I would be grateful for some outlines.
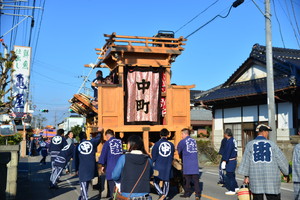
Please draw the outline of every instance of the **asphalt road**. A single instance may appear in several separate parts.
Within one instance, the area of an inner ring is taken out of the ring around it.
[[[48,199],[55,200],[77,200],[80,192],[78,177],[67,174],[62,174],[61,181],[59,184],[59,189],[53,190],[48,189],[50,170],[49,156],[47,159],[47,165],[39,165],[40,155],[35,157],[23,158],[20,159],[18,173],[18,179],[17,200],[44,200]],[[201,185],[202,193],[201,200],[237,200],[237,195],[229,196],[225,195],[226,189],[217,185],[218,175],[217,166],[204,166],[201,170],[200,187]],[[293,187],[292,183],[282,183],[282,200],[293,200]],[[99,192],[98,190],[94,190],[90,186],[89,195],[90,200],[100,199]],[[175,187],[171,187],[170,194],[171,199],[177,200],[181,199],[178,191]],[[158,199],[158,195],[156,195],[154,189],[151,195],[154,200]],[[241,176],[237,175],[238,184],[241,185],[243,179]],[[195,199],[194,194],[188,199]]]

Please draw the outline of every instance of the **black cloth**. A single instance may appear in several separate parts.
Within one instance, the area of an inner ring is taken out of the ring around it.
[[[121,176],[121,191],[125,193],[130,193],[144,169],[146,164],[146,162],[149,157],[149,156],[142,154],[125,154],[125,162],[123,170]],[[134,193],[149,193],[150,191],[150,168],[150,163],[148,160],[148,165],[143,175],[138,184],[135,188],[133,192]]]
[[[111,197],[112,199],[113,195],[115,186],[115,181],[111,180],[107,180],[108,184],[109,193],[109,197]]]
[[[194,185],[194,189],[196,194],[196,196],[200,196],[201,190],[200,192],[199,176],[198,174],[195,174],[191,175],[183,175],[184,180],[184,184],[183,188],[184,186],[185,195],[186,195],[190,196],[193,192],[192,186],[191,183],[195,184]]]
[[[265,194],[267,198],[267,200],[281,200],[281,195],[279,194]],[[253,200],[264,200],[264,194],[253,194]]]

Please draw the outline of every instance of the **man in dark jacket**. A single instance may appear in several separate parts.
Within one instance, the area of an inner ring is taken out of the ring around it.
[[[99,145],[101,137],[100,133],[94,138],[90,140],[87,140],[87,136],[85,132],[81,132],[79,135],[80,140],[80,144],[76,147],[75,152],[75,168],[76,174],[77,172],[79,176],[79,180],[81,188],[81,194],[78,199],[79,200],[88,200],[88,187],[89,183],[93,178],[97,176],[95,154],[97,150],[97,146]]]
[[[185,198],[189,198],[193,191],[191,184],[193,181],[195,193],[195,199],[198,200],[200,199],[200,195],[201,191],[200,192],[199,177],[199,169],[198,156],[198,152],[197,145],[195,139],[191,138],[190,135],[190,130],[186,128],[183,128],[181,132],[182,140],[178,143],[177,148],[178,153],[182,159],[183,163],[183,167],[184,189],[184,194],[179,197]]]
[[[53,172],[55,168],[54,169],[54,164],[56,157],[64,147],[66,145],[67,145],[66,139],[62,136],[64,135],[64,130],[62,129],[58,129],[57,131],[57,135],[52,138],[50,143],[49,146],[49,151],[51,159],[51,163],[52,169],[51,176]]]
[[[96,77],[92,82],[92,86],[91,86],[94,92],[94,97],[96,101],[97,99],[98,93],[98,89],[97,84],[100,84],[104,81],[103,74],[101,70],[98,70],[96,73]]]
[[[226,169],[226,188],[230,191],[225,192],[226,195],[235,195],[237,190],[239,189],[237,184],[235,172],[237,163],[237,143],[233,136],[231,129],[227,128],[225,131],[224,135],[227,140],[222,157],[222,163],[221,165],[222,169]]]
[[[51,141],[49,145],[49,152],[51,157],[52,171],[54,168],[53,164],[56,157],[64,147],[66,145],[67,145],[66,139],[63,137],[64,133],[64,130],[62,129],[58,129],[57,131],[57,135],[52,138]]]
[[[106,142],[104,143],[98,163],[102,165],[101,171],[104,172],[105,169],[106,174],[106,178],[108,182],[109,189],[109,193],[111,198],[113,197],[114,187],[115,187],[115,183],[112,178],[112,172],[119,158],[123,153],[122,146],[122,141],[119,139],[115,138],[114,133],[114,131],[108,128],[105,132]]]
[[[57,180],[60,175],[62,171],[73,156],[74,148],[75,148],[74,144],[67,144],[56,157],[54,161],[54,169],[51,175],[50,179],[50,183],[49,187],[50,189],[55,188],[57,188]]]
[[[225,183],[225,175],[224,171],[221,167],[222,162],[222,158],[219,165],[219,180],[217,184],[221,186],[223,186]],[[222,156],[223,156],[224,150],[227,140],[225,137],[226,136],[224,136],[221,142],[221,144],[218,154]]]
[[[154,185],[158,194],[159,194],[159,200],[163,200],[167,197],[169,190],[169,182],[171,177],[172,179],[172,163],[174,155],[175,148],[173,144],[167,140],[168,134],[169,136],[169,131],[165,128],[160,131],[160,133],[161,139],[157,142],[155,144],[152,149],[152,161],[154,165],[154,170],[159,173],[154,175]],[[161,189],[160,184],[161,180],[163,182],[163,186]]]

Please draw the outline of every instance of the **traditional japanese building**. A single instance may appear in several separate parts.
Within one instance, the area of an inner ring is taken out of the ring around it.
[[[266,47],[255,43],[249,56],[241,66],[221,85],[200,94],[197,98],[196,104],[209,109],[213,110],[213,139],[214,145],[218,148],[223,137],[223,133],[226,128],[231,128],[233,132],[234,136],[237,141],[239,150],[239,156],[241,156],[247,142],[256,136],[255,127],[261,123],[268,124],[267,86],[266,53]],[[279,48],[273,47],[273,54],[274,86],[275,95],[276,119],[276,127],[271,127],[277,130],[277,140],[279,144],[283,144],[284,151],[290,151],[292,144],[292,139],[297,137],[300,126],[300,68],[300,50],[293,49]]]

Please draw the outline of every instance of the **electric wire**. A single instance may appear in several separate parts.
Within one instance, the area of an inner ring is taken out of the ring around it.
[[[266,17],[265,14],[260,8],[257,3],[253,0],[251,0],[257,8],[262,14],[262,15]]]
[[[35,13],[35,9],[36,8],[33,8],[32,11],[32,15],[31,26],[30,30],[29,39],[28,45],[30,48],[31,44],[32,32],[33,31],[34,23],[35,19],[34,21]],[[36,0],[34,0],[33,3],[33,7],[34,7],[35,7],[36,3]]]
[[[58,83],[63,84],[68,86],[77,88],[77,86],[72,85],[68,83],[63,82],[58,80],[56,80],[48,76],[42,74],[34,70],[31,71],[37,74],[50,80],[56,82],[54,83]]]
[[[231,5],[226,15],[225,16],[221,16],[220,14],[217,15],[207,22],[201,26],[191,33],[185,37],[187,39],[188,38],[197,32],[201,29],[205,27],[207,25],[213,21],[217,18],[219,17],[222,18],[227,18],[229,15],[233,6]]]
[[[33,63],[35,66],[35,64],[44,66],[44,68],[49,70],[52,71],[56,72],[58,71],[57,67],[56,67],[53,65],[45,62],[38,59],[34,59]],[[66,68],[61,68],[58,70],[62,73],[67,72],[69,74],[75,75],[77,76],[78,74],[71,70],[67,70]],[[62,72],[63,71],[65,72]]]
[[[39,26],[37,35],[35,44],[33,57],[32,58],[34,62],[35,58],[38,46],[39,37],[42,23],[43,19],[44,9],[46,0],[44,0],[43,3],[41,15]]]
[[[205,12],[211,7],[216,4],[219,0],[217,0],[214,2],[198,14],[186,23],[180,27],[180,28],[175,31],[175,33],[176,33],[190,23],[198,17]]]
[[[300,34],[300,32],[298,24],[295,13],[293,2],[294,1],[290,0],[292,9],[295,22],[298,32],[299,36]]]
[[[281,26],[280,22],[278,18],[275,5],[275,1],[273,0],[271,1],[273,1],[273,5],[275,17],[277,21],[279,29],[279,31],[282,43],[283,43],[283,47],[286,48],[285,43],[283,37]]]
[[[281,6],[281,1],[278,1],[283,11],[286,16],[287,17],[292,29],[293,29],[294,35],[297,43],[300,49],[300,44],[295,30],[291,20],[290,18],[283,8],[282,4]],[[288,11],[288,6],[287,8],[287,13]]]
[[[14,33],[14,28],[10,33],[9,48],[9,52],[12,48],[11,49],[12,46],[13,37]],[[15,17],[17,16],[13,15],[12,24],[11,28],[13,28],[15,25]],[[16,13],[15,9],[13,13],[16,14],[15,11]],[[14,5],[16,5],[16,2],[14,2]]]
[[[299,4],[298,0],[293,0],[293,3],[299,6],[300,6],[300,2]]]

